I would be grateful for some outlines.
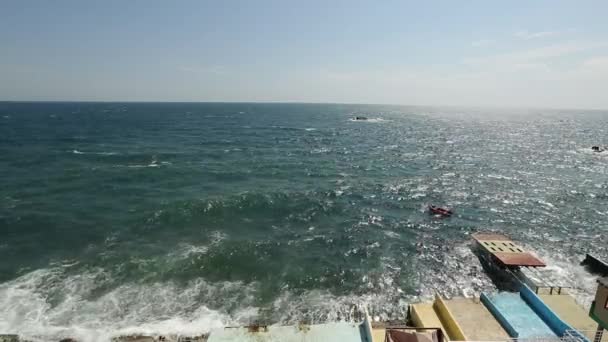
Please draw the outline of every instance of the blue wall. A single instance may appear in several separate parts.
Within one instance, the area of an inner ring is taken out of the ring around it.
[[[553,331],[557,336],[563,337],[566,331],[568,329],[585,341],[589,341],[586,338],[577,332],[570,326],[562,320],[526,285],[522,283],[520,289],[520,296],[531,308]]]
[[[485,293],[481,293],[480,298],[481,301],[492,314],[510,336],[514,338],[518,338],[519,336],[518,332],[514,328],[507,320],[498,309]]]

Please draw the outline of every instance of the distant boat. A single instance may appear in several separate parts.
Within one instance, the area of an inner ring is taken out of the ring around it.
[[[439,215],[443,217],[450,217],[453,213],[453,211],[449,209],[443,208],[433,205],[429,205],[429,211],[430,213],[435,215]]]

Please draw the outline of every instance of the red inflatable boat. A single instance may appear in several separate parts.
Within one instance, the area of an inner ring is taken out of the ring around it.
[[[453,214],[452,210],[447,209],[439,207],[433,205],[429,205],[429,211],[431,214],[438,215],[445,217],[448,217],[452,215]]]

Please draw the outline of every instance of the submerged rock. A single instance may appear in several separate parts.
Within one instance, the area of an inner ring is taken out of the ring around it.
[[[18,335],[8,334],[0,334],[0,342],[19,342],[20,340]]]

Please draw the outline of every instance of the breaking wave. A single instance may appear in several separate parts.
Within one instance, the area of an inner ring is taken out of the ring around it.
[[[348,120],[352,122],[373,123],[377,123],[388,122],[393,121],[391,120],[379,117],[375,117],[377,118],[370,118],[362,120],[360,119],[352,118]]]
[[[0,285],[0,330],[4,333],[16,333],[36,341],[72,337],[82,341],[107,341],[114,336],[133,333],[191,335],[199,334],[232,322],[234,319],[219,310],[212,310],[204,305],[205,299],[221,297],[225,301],[238,300],[252,291],[241,283],[225,283],[210,284],[202,280],[193,281],[183,287],[171,283],[161,284],[124,284],[101,295],[96,294],[109,274],[101,269],[76,275],[66,276],[61,269],[41,269],[27,274],[9,282]],[[238,320],[238,312],[234,315]]]

